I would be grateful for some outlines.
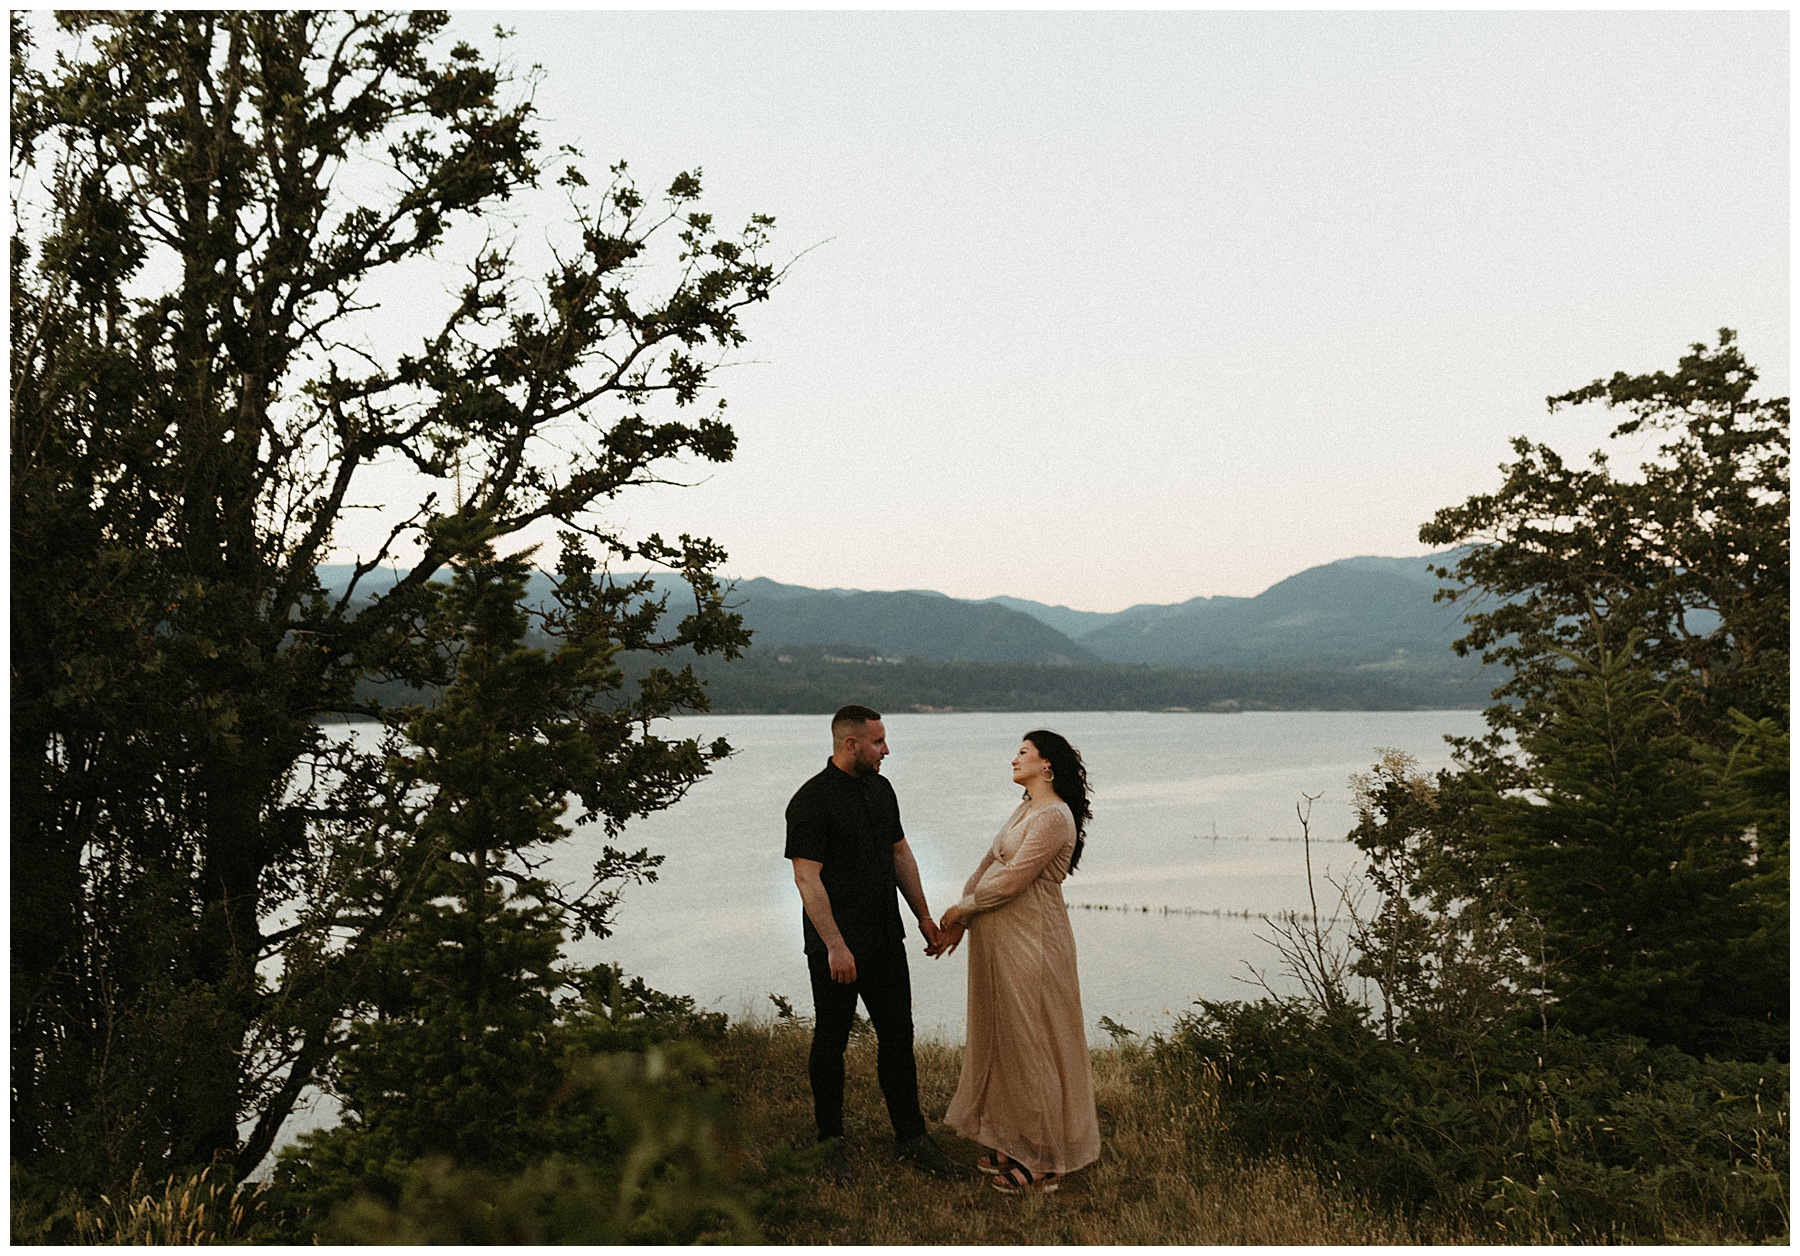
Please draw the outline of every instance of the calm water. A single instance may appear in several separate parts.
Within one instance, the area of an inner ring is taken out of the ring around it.
[[[1138,713],[892,715],[886,723],[893,752],[883,767],[899,796],[904,824],[934,913],[951,903],[1020,795],[1008,768],[1022,732],[1041,725],[1063,733],[1081,750],[1089,767],[1094,815],[1080,870],[1064,884],[1078,949],[1084,1011],[1092,1032],[1103,1014],[1140,1031],[1165,1027],[1197,998],[1253,997],[1246,962],[1274,973],[1265,923],[1224,914],[1308,907],[1296,803],[1317,794],[1311,811],[1315,874],[1343,874],[1354,867],[1348,780],[1387,746],[1406,750],[1429,769],[1449,763],[1444,735],[1480,732],[1477,711],[1208,714]],[[631,826],[625,841],[666,855],[658,884],[630,889],[618,914],[614,938],[575,945],[576,958],[617,962],[655,988],[692,995],[703,1005],[734,1015],[772,1015],[771,992],[810,1014],[810,991],[801,950],[800,904],[783,851],[785,805],[795,788],[823,765],[830,749],[827,719],[818,716],[693,716],[671,722],[679,734],[728,738],[737,752],[674,808]],[[933,962],[918,955],[912,965],[916,1020],[921,1032],[961,1040],[965,1009],[965,950]],[[576,880],[601,841],[577,835],[555,865],[562,876]]]
[[[1444,737],[1482,731],[1476,711],[1210,714],[1138,713],[892,715],[886,722],[893,754],[885,762],[934,913],[950,904],[1020,796],[1008,768],[1022,732],[1042,726],[1064,733],[1080,748],[1089,767],[1094,813],[1080,870],[1063,884],[1077,944],[1084,1011],[1093,1042],[1103,1042],[1102,1015],[1142,1032],[1165,1028],[1197,998],[1256,997],[1244,980],[1253,964],[1280,987],[1266,923],[1223,913],[1270,913],[1309,906],[1295,804],[1311,794],[1315,873],[1321,877],[1354,869],[1355,848],[1341,840],[1351,825],[1348,776],[1368,769],[1380,747],[1405,749],[1429,769],[1449,763]],[[737,752],[671,810],[634,824],[617,845],[646,846],[665,856],[658,883],[628,890],[612,938],[574,944],[575,959],[618,963],[659,990],[693,995],[701,1005],[733,1015],[773,1015],[772,992],[811,1015],[810,989],[801,949],[800,904],[783,851],[785,806],[793,791],[829,757],[828,720],[820,716],[695,716],[669,721],[678,735],[728,739]],[[966,946],[950,957],[912,962],[916,1022],[921,1033],[962,1041],[965,1020]],[[603,841],[596,830],[568,840],[550,868],[565,881],[580,881]],[[282,1131],[282,1143],[337,1120],[333,1102],[311,1090]],[[350,725],[346,735],[368,737],[372,726]]]

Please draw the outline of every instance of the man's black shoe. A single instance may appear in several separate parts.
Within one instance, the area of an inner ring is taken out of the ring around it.
[[[900,1145],[898,1155],[900,1159],[926,1172],[942,1178],[962,1180],[967,1176],[966,1170],[947,1157],[928,1134],[921,1134]]]
[[[839,1136],[825,1141],[821,1147],[818,1160],[819,1174],[834,1185],[845,1186],[851,1182],[851,1169],[843,1137]]]

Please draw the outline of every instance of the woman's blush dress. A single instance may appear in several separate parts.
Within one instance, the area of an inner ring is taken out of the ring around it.
[[[1001,1152],[1035,1172],[1069,1173],[1096,1160],[1100,1141],[1080,995],[1073,933],[1060,887],[1073,856],[1076,831],[1071,809],[1059,799],[1035,809],[1023,803],[1001,830],[966,887],[959,906],[968,923],[968,1032],[961,1077],[944,1120],[961,1136]]]

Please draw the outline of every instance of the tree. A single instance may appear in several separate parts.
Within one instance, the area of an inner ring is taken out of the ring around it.
[[[452,677],[438,702],[415,711],[386,778],[382,815],[365,848],[416,845],[429,851],[416,904],[370,951],[348,1037],[322,1082],[342,1103],[343,1122],[283,1151],[277,1177],[301,1242],[342,1229],[397,1240],[409,1225],[448,1238],[444,1224],[486,1224],[489,1231],[456,1233],[458,1241],[607,1241],[698,1236],[725,1225],[750,1238],[748,1214],[725,1174],[718,1096],[705,1085],[707,1062],[694,1042],[667,1039],[725,1019],[695,1012],[689,999],[654,1001],[622,985],[614,969],[568,969],[560,950],[568,928],[606,930],[606,902],[571,901],[540,869],[546,848],[567,835],[568,797],[593,789],[612,755],[592,699],[614,685],[612,652],[579,632],[538,647],[522,602],[529,572],[524,561],[479,554],[460,564],[435,613],[462,626]],[[580,569],[565,571],[552,631],[590,612],[597,587]],[[414,1209],[408,1201],[448,1180],[494,1197],[484,1207],[458,1210],[441,1197]],[[604,851],[607,875],[654,877],[655,856]],[[697,750],[677,781],[704,767]],[[374,888],[370,909],[390,896],[376,882]]]
[[[1541,786],[1532,796],[1489,791],[1473,836],[1482,847],[1492,883],[1504,887],[1507,901],[1536,925],[1541,941],[1538,982],[1550,1002],[1552,1021],[1577,1033],[1621,1032],[1698,1054],[1754,1059],[1784,1054],[1788,1013],[1784,888],[1777,912],[1765,893],[1770,873],[1786,871],[1785,835],[1758,832],[1761,788],[1745,772],[1760,756],[1747,744],[1734,756],[1709,754],[1682,730],[1669,682],[1659,682],[1632,658],[1637,634],[1615,649],[1604,644],[1560,684],[1548,721],[1521,740]],[[1752,726],[1739,734],[1746,743],[1772,732],[1784,746],[1786,732]]]
[[[1442,1056],[1469,1064],[1479,1076],[1483,1049],[1534,1017],[1528,957],[1536,953],[1540,931],[1528,913],[1523,920],[1467,838],[1472,806],[1488,798],[1466,778],[1441,772],[1435,781],[1418,772],[1416,761],[1401,751],[1387,750],[1369,772],[1350,778],[1357,824],[1348,837],[1366,856],[1363,877],[1377,897],[1372,916],[1355,903],[1345,904],[1353,921],[1351,973],[1373,982],[1381,995],[1382,1039],[1422,1044]]]
[[[1440,577],[1460,582],[1439,596],[1480,606],[1458,648],[1507,669],[1483,739],[1460,742],[1457,766],[1426,779],[1397,751],[1352,781],[1365,879],[1380,904],[1365,914],[1358,892],[1342,892],[1355,956],[1314,963],[1301,995],[1249,1003],[1202,1002],[1158,1048],[1165,1059],[1204,1078],[1228,1129],[1250,1148],[1300,1156],[1361,1190],[1452,1214],[1506,1236],[1708,1242],[1723,1234],[1778,1238],[1787,1234],[1788,944],[1787,402],[1749,400],[1754,375],[1724,331],[1715,350],[1697,344],[1674,375],[1617,376],[1551,399],[1552,408],[1599,399],[1633,409],[1616,438],[1649,426],[1671,434],[1638,478],[1615,478],[1602,454],[1584,471],[1522,440],[1501,489],[1439,512],[1422,539],[1469,546]],[[1353,1000],[1345,975],[1373,981],[1382,997],[1379,1011]]]
[[[1438,595],[1452,602],[1492,604],[1465,617],[1469,630],[1455,649],[1508,669],[1489,717],[1497,730],[1523,730],[1541,724],[1569,658],[1592,653],[1594,616],[1618,642],[1634,631],[1642,634],[1637,656],[1656,675],[1679,681],[1682,717],[1700,738],[1724,749],[1734,740],[1730,712],[1785,720],[1788,669],[1789,495],[1788,400],[1750,398],[1758,374],[1742,355],[1731,330],[1722,329],[1716,347],[1695,343],[1673,373],[1616,374],[1548,399],[1551,410],[1597,402],[1631,412],[1612,432],[1614,440],[1649,430],[1668,434],[1639,477],[1615,475],[1605,451],[1594,453],[1591,467],[1572,466],[1550,447],[1518,438],[1501,488],[1439,511],[1419,532],[1422,542],[1469,547],[1438,576],[1458,582]]]
[[[1491,609],[1471,614],[1459,649],[1511,670],[1488,713],[1491,735],[1460,747],[1464,770],[1439,781],[1462,804],[1433,828],[1442,866],[1461,869],[1464,900],[1492,903],[1537,953],[1517,957],[1536,977],[1553,1019],[1578,1032],[1618,1031],[1683,1048],[1756,1058],[1785,1051],[1786,1022],[1788,577],[1788,400],[1751,400],[1756,374],[1724,329],[1715,348],[1696,343],[1673,374],[1617,375],[1551,398],[1551,408],[1600,401],[1632,411],[1614,439],[1649,429],[1669,434],[1636,478],[1615,476],[1603,451],[1588,469],[1571,468],[1552,449],[1520,440],[1501,489],[1439,512],[1420,534],[1429,543],[1470,545],[1440,576],[1461,582],[1439,594],[1453,601],[1492,599]]]
[[[508,76],[469,43],[440,48],[446,15],[307,12],[61,13],[51,59],[28,19],[12,20],[14,184],[42,195],[21,209],[11,255],[13,450],[13,1149],[30,1173],[91,1188],[164,1167],[226,1160],[240,1177],[263,1158],[297,1096],[333,1055],[370,959],[435,872],[435,838],[405,825],[395,758],[325,734],[320,719],[351,714],[400,730],[414,715],[356,695],[365,677],[431,690],[451,680],[463,625],[443,615],[438,574],[540,521],[558,521],[571,540],[562,575],[583,590],[555,626],[591,675],[584,707],[562,712],[545,754],[562,757],[570,788],[609,832],[675,798],[717,752],[650,733],[655,717],[705,702],[691,671],[654,670],[629,692],[605,661],[621,650],[736,652],[746,639],[712,576],[722,552],[701,538],[630,540],[596,525],[590,510],[684,456],[726,461],[736,438],[718,410],[694,412],[717,358],[744,342],[739,316],[780,278],[762,258],[772,220],[759,216],[730,240],[697,207],[699,176],[682,173],[654,205],[618,167],[595,197],[572,150],[559,182],[573,207],[568,242],[536,285],[521,277],[497,212],[540,184],[546,159],[528,98],[504,102]],[[391,355],[367,336],[377,284],[454,248],[483,225],[443,320]],[[317,572],[380,460],[401,461],[438,487],[358,562],[349,588],[328,596]],[[648,581],[608,580],[604,568],[628,560],[670,565],[690,582],[694,607],[669,634]],[[374,589],[368,576],[410,547],[416,557],[392,588]]]

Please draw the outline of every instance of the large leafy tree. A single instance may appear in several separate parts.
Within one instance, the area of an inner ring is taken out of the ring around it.
[[[433,876],[444,835],[405,823],[404,760],[321,730],[326,716],[372,716],[398,731],[414,717],[370,699],[372,679],[424,690],[447,683],[464,626],[442,612],[440,574],[533,525],[556,520],[601,562],[660,562],[688,578],[694,606],[673,628],[648,583],[599,580],[555,625],[594,683],[540,753],[564,757],[564,785],[609,832],[678,796],[715,751],[651,735],[655,717],[705,701],[690,673],[658,670],[629,691],[606,663],[618,650],[736,651],[744,638],[710,574],[722,555],[706,540],[620,537],[596,525],[592,509],[681,456],[726,460],[735,437],[716,410],[698,407],[713,363],[744,340],[739,312],[771,291],[764,217],[726,239],[696,207],[698,177],[681,174],[659,200],[640,195],[619,166],[596,194],[569,155],[567,239],[535,282],[519,272],[504,211],[539,187],[547,161],[530,106],[490,58],[464,42],[442,48],[443,14],[148,12],[62,14],[49,26],[13,19],[13,170],[22,195],[12,247],[12,1092],[15,1159],[49,1180],[93,1186],[164,1166],[223,1161],[242,1176],[265,1155],[296,1098],[336,1051],[372,956]],[[326,588],[319,570],[382,463],[408,466],[432,489],[358,559],[347,587]],[[379,297],[456,252],[466,268],[439,321],[398,334]],[[594,562],[578,556],[564,574],[587,581]]]
[[[1661,441],[1637,472],[1616,473],[1607,451],[1594,452],[1589,465],[1572,464],[1550,446],[1518,438],[1500,488],[1439,511],[1419,532],[1427,544],[1466,547],[1441,576],[1455,582],[1439,595],[1469,608],[1467,633],[1455,648],[1506,669],[1489,717],[1498,729],[1520,731],[1542,723],[1572,653],[1586,657],[1594,651],[1596,622],[1618,642],[1640,633],[1638,656],[1653,674],[1679,681],[1682,718],[1695,735],[1723,747],[1733,742],[1731,710],[1756,718],[1785,717],[1789,661],[1789,400],[1751,397],[1758,375],[1726,328],[1714,346],[1696,342],[1673,371],[1613,375],[1547,399],[1551,410],[1596,403],[1628,412],[1611,434],[1620,445],[1655,434]]]
[[[1726,331],[1715,348],[1696,344],[1674,373],[1622,374],[1549,399],[1553,408],[1600,400],[1631,411],[1613,435],[1631,457],[1642,435],[1662,435],[1639,472],[1616,474],[1604,454],[1574,466],[1550,447],[1519,440],[1500,488],[1439,512],[1422,539],[1465,548],[1440,575],[1455,582],[1444,594],[1471,611],[1460,648],[1494,665],[1501,679],[1487,737],[1460,742],[1457,765],[1428,778],[1397,750],[1353,781],[1357,844],[1375,901],[1345,893],[1350,953],[1340,958],[1316,929],[1310,957],[1284,947],[1305,979],[1305,996],[1250,1004],[1205,1002],[1169,1036],[1167,1054],[1205,1061],[1233,1133],[1251,1145],[1306,1156],[1367,1191],[1491,1222],[1497,1234],[1684,1240],[1723,1233],[1782,1238],[1788,1233],[1786,1064],[1788,1041],[1788,402],[1750,398],[1755,375]]]
[[[1789,511],[1788,400],[1750,397],[1757,375],[1725,329],[1714,346],[1695,344],[1672,373],[1618,374],[1549,399],[1552,408],[1600,401],[1631,413],[1612,433],[1617,442],[1660,433],[1660,443],[1635,473],[1616,474],[1605,452],[1576,467],[1548,447],[1519,440],[1501,488],[1442,511],[1420,531],[1426,542],[1467,547],[1442,575],[1457,582],[1440,595],[1475,607],[1457,649],[1506,668],[1486,739],[1461,745],[1465,771],[1442,778],[1444,804],[1433,821],[1433,876],[1397,891],[1489,906],[1507,920],[1551,1018],[1579,1032],[1623,1031],[1686,1049],[1751,1056],[1786,1052],[1787,990]]]

